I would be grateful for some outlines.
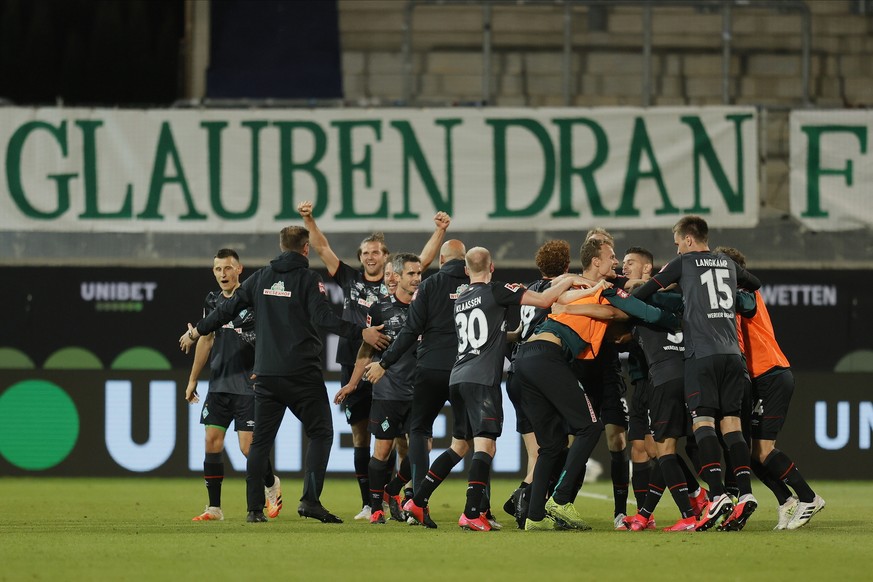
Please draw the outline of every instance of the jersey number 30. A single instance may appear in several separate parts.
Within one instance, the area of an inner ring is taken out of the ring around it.
[[[486,317],[483,311],[477,308],[472,310],[469,314],[462,312],[456,314],[455,319],[459,344],[458,345],[458,353],[463,353],[467,350],[468,346],[477,350],[486,343],[488,336],[488,326]]]

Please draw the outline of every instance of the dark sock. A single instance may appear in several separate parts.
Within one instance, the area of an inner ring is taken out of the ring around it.
[[[385,488],[385,490],[389,495],[394,496],[398,495],[403,487],[409,480],[409,472],[410,464],[408,456],[402,462],[399,470]]]
[[[486,510],[482,505],[482,503],[489,478],[492,457],[484,452],[476,452],[473,455],[470,469],[464,513],[468,519],[475,519]]]
[[[656,463],[651,472],[651,478],[646,499],[642,507],[639,511],[639,514],[647,518],[651,517],[655,510],[663,494],[665,487],[665,480],[660,465]]]
[[[372,512],[381,511],[382,505],[384,488],[388,473],[388,460],[381,461],[372,456],[368,464],[368,481],[370,485],[369,492],[369,503]]]
[[[414,495],[414,491],[412,487],[408,487],[404,488],[404,500],[408,499],[412,499]]]
[[[209,506],[214,507],[221,507],[221,490],[224,474],[224,466],[222,458],[222,453],[206,453],[204,463],[204,474],[209,500]]]
[[[787,455],[778,449],[774,449],[764,461],[764,465],[770,474],[794,489],[797,494],[800,501],[807,503],[814,501],[815,494],[798,470],[796,466]]]
[[[652,464],[651,460],[644,463],[633,462],[632,480],[633,490],[637,507],[637,512],[641,508],[645,500],[648,489],[648,484],[651,478]]]
[[[481,502],[481,512],[488,513],[490,517],[490,508],[491,510],[490,501],[491,494],[490,473],[490,462],[488,476],[485,487],[483,491]]]
[[[725,489],[722,480],[721,455],[721,448],[719,440],[713,427],[704,426],[698,428],[694,431],[695,439],[698,444],[701,464],[700,477],[706,482],[709,492],[710,500],[725,493]]]
[[[691,462],[695,473],[695,479],[697,473],[699,473],[701,465],[700,458],[699,447],[694,437],[692,436],[686,436],[685,451],[686,455]]]
[[[730,455],[738,493],[737,497],[752,493],[751,480],[751,461],[749,447],[744,439],[741,430],[724,435],[725,443],[729,447]]]
[[[453,449],[446,449],[434,462],[425,476],[420,486],[416,491],[413,499],[416,505],[420,507],[424,507],[428,505],[430,497],[434,491],[448,475],[451,471],[462,459]]]
[[[733,459],[730,453],[730,445],[724,441],[725,435],[719,433],[719,437],[721,443],[724,462],[724,470],[722,476],[726,493],[735,498],[739,498],[739,488],[736,479]]]
[[[792,495],[791,491],[785,483],[777,478],[771,475],[768,469],[761,463],[755,459],[752,459],[751,466],[752,470],[755,475],[775,496],[779,505],[783,505]]]
[[[658,461],[666,484],[678,508],[683,519],[694,515],[689,498],[689,487],[682,469],[679,464],[677,455],[671,454],[660,457]]]
[[[371,455],[368,447],[354,447],[353,453],[353,457],[355,476],[358,482],[362,500],[364,505],[369,505],[370,495],[370,488],[368,474],[368,468]]]
[[[688,485],[689,495],[693,495],[700,486],[696,475],[689,467],[683,458],[678,455],[675,455],[676,461],[683,473],[687,484]]]
[[[614,515],[626,514],[627,510],[627,503],[629,491],[629,467],[625,449],[617,452],[610,452],[611,462],[611,474],[613,486],[614,506]]]

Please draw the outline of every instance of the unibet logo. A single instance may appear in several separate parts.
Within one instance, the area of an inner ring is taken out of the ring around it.
[[[80,286],[80,296],[85,301],[94,303],[96,311],[143,311],[144,303],[154,300],[157,282],[82,282]]]
[[[46,470],[64,461],[73,449],[78,439],[80,424],[78,411],[70,397],[63,389],[51,382],[43,380],[26,380],[13,385],[0,396],[0,454],[11,464],[19,468],[29,470]]]

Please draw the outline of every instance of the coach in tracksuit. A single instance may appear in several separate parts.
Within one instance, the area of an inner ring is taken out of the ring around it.
[[[441,246],[439,259],[440,271],[421,282],[410,306],[407,320],[397,337],[383,355],[381,361],[368,365],[368,376],[373,383],[381,378],[385,370],[399,361],[402,355],[412,348],[420,336],[421,342],[417,348],[417,361],[414,382],[414,393],[410,417],[409,452],[413,489],[417,489],[429,466],[428,440],[432,438],[433,423],[449,398],[449,377],[458,352],[458,342],[455,328],[454,309],[455,298],[469,285],[469,278],[465,272],[465,246],[460,240],[448,240]]]
[[[254,369],[256,405],[254,434],[247,465],[247,483],[248,521],[267,521],[262,512],[265,501],[262,479],[267,461],[286,407],[301,421],[309,442],[306,456],[303,495],[297,512],[302,516],[315,518],[325,522],[342,522],[321,505],[320,500],[333,437],[332,419],[322,372],[322,345],[316,326],[346,338],[360,338],[382,350],[388,341],[376,328],[368,328],[340,319],[333,313],[320,276],[309,268],[309,231],[303,227],[289,226],[280,232],[280,255],[241,284],[232,298],[218,305],[215,310],[180,338],[180,345],[186,352],[198,337],[216,330],[244,309],[253,307],[259,315],[255,324],[256,338]]]

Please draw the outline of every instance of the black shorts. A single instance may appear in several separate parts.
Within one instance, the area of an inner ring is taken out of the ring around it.
[[[441,370],[417,367],[415,372],[414,389],[409,425],[409,432],[423,435],[427,438],[432,438],[434,422],[450,398],[449,387],[450,370]]]
[[[513,379],[515,374],[511,372],[508,374],[506,387],[508,396],[516,412],[516,431],[521,435],[533,433],[533,427],[524,410],[522,402],[522,395],[523,389],[520,382]]]
[[[470,383],[461,383],[450,386],[451,405],[454,419],[452,436],[457,439],[465,440],[476,437],[488,437],[496,440],[501,435],[503,422],[502,401],[502,390],[500,385],[494,386],[488,386]]]
[[[624,396],[627,390],[625,382],[615,361],[611,356],[605,354],[592,360],[576,360],[573,365],[573,369],[579,382],[585,387],[585,391],[590,399],[603,423],[617,425],[627,429],[629,422],[629,415],[628,406]]]
[[[254,417],[255,400],[253,391],[251,396],[231,393],[217,392],[208,392],[204,402],[200,418],[200,423],[207,426],[212,426],[227,429],[233,420],[236,432],[252,432],[255,424]]]
[[[406,435],[408,428],[408,423],[412,401],[385,400],[373,399],[370,411],[369,428],[371,434],[378,440],[389,440]]]
[[[754,404],[751,419],[751,431],[752,437],[758,440],[775,440],[784,425],[795,385],[793,374],[789,368],[778,368],[769,371],[752,381],[752,396]]]
[[[744,393],[747,393],[748,377],[742,356],[730,354],[718,354],[701,358],[692,357],[685,360],[685,395],[687,405],[693,419],[703,415],[711,415],[718,420],[727,416],[741,417]]]
[[[691,434],[691,419],[685,403],[684,384],[683,379],[674,379],[652,388],[650,395],[650,401],[649,405],[651,418],[651,427],[653,436],[656,441],[661,441],[667,438],[680,438]]]
[[[522,387],[522,403],[532,425],[541,450],[558,451],[567,447],[567,434],[578,434],[592,425],[602,426],[593,404],[568,363],[560,346],[546,341],[533,341],[520,346],[516,354],[514,380]]]
[[[644,440],[645,436],[651,434],[650,423],[649,401],[651,390],[651,381],[648,377],[637,381],[633,383],[634,389],[631,401],[629,417],[629,425],[627,435],[628,441]]]
[[[355,424],[362,420],[366,420],[370,418],[370,412],[372,400],[372,383],[361,380],[356,390],[347,396],[347,398],[339,405],[349,425]],[[341,377],[341,386],[345,386],[350,380],[355,365],[350,365],[342,364]]]

